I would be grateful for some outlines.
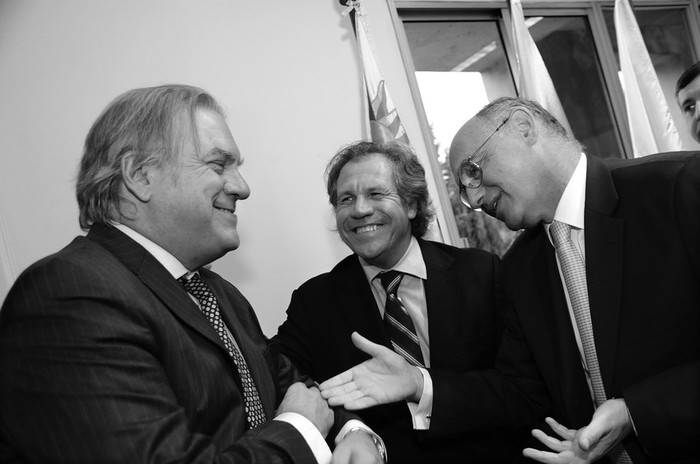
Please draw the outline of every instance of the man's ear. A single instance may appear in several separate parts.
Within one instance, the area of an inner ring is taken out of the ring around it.
[[[121,158],[121,170],[123,182],[126,189],[135,197],[142,202],[145,203],[150,200],[152,192],[152,173],[150,172],[154,165],[139,163],[136,154],[132,151],[130,151]]]
[[[411,220],[415,218],[417,214],[417,210],[418,208],[414,201],[414,203],[410,205],[409,204],[406,210],[409,220]]]
[[[538,136],[538,127],[534,117],[528,109],[520,107],[513,110],[510,118],[526,143],[531,146],[537,142]]]

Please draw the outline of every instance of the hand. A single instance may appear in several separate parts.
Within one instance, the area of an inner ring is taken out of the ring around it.
[[[324,382],[320,386],[322,396],[327,399],[331,406],[343,405],[348,410],[364,409],[372,406],[406,400],[418,402],[423,390],[423,377],[419,369],[407,363],[403,357],[388,348],[371,342],[354,331],[351,338],[354,345],[363,352],[369,354],[372,358]]]
[[[594,462],[605,455],[628,435],[632,428],[631,420],[624,399],[613,399],[605,402],[596,410],[590,423],[585,427],[578,430],[568,429],[551,418],[545,420],[561,439],[554,438],[539,430],[533,430],[532,435],[554,452],[541,451],[528,448],[523,451],[524,456],[540,462],[554,464],[573,463],[577,464]]]
[[[291,385],[287,391],[277,411],[277,415],[287,412],[291,412],[300,414],[310,420],[319,431],[325,439],[334,421],[334,415],[327,402],[321,397],[319,389],[316,386],[308,387],[300,381]]]
[[[364,431],[358,430],[346,434],[340,443],[336,446],[331,459],[331,464],[383,464],[384,462],[369,434]]]

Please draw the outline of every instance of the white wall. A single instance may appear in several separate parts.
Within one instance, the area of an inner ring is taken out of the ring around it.
[[[166,0],[0,0],[0,261],[0,300],[4,299],[9,281],[34,261],[62,247],[79,233],[73,181],[85,136],[92,122],[113,97],[130,88],[177,82],[201,86],[216,96],[228,111],[231,129],[246,160],[242,171],[252,189],[252,196],[238,206],[241,247],[218,261],[213,268],[237,285],[255,306],[266,334],[272,335],[282,321],[292,290],[311,276],[327,270],[349,252],[332,229],[332,213],[326,198],[322,176],[326,162],[341,145],[362,137],[361,75],[350,24],[337,0],[218,0],[178,1]]]

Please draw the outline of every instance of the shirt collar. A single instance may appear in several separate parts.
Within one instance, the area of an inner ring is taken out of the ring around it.
[[[554,220],[565,223],[577,229],[583,230],[584,226],[585,195],[586,191],[587,160],[586,155],[582,153],[578,163],[568,183],[560,200],[554,215]]]
[[[114,222],[112,225],[135,241],[144,248],[176,279],[182,276],[190,273],[190,271],[171,254],[167,251],[152,241],[124,224]]]
[[[391,269],[400,271],[404,273],[409,274],[421,279],[427,279],[427,269],[417,239],[412,235],[408,247],[401,260]],[[389,270],[380,268],[369,263],[361,257],[358,257],[367,278],[371,282],[379,273]]]

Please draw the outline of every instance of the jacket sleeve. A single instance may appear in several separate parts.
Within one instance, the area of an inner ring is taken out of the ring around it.
[[[113,463],[180,462],[195,463],[300,462],[313,460],[313,455],[299,433],[288,423],[272,421],[245,433],[228,408],[243,409],[226,392],[230,384],[213,350],[202,357],[193,347],[208,349],[203,341],[192,342],[187,332],[148,289],[132,274],[111,263],[95,262],[91,267],[69,260],[53,259],[33,268],[20,277],[7,299],[0,314],[0,435],[3,451],[27,462],[94,462]],[[183,380],[202,390],[186,390],[175,385]],[[201,392],[210,392],[226,402],[218,404]],[[221,370],[220,382],[208,374]],[[177,364],[181,358],[194,362]],[[180,365],[182,373],[171,367]]]

